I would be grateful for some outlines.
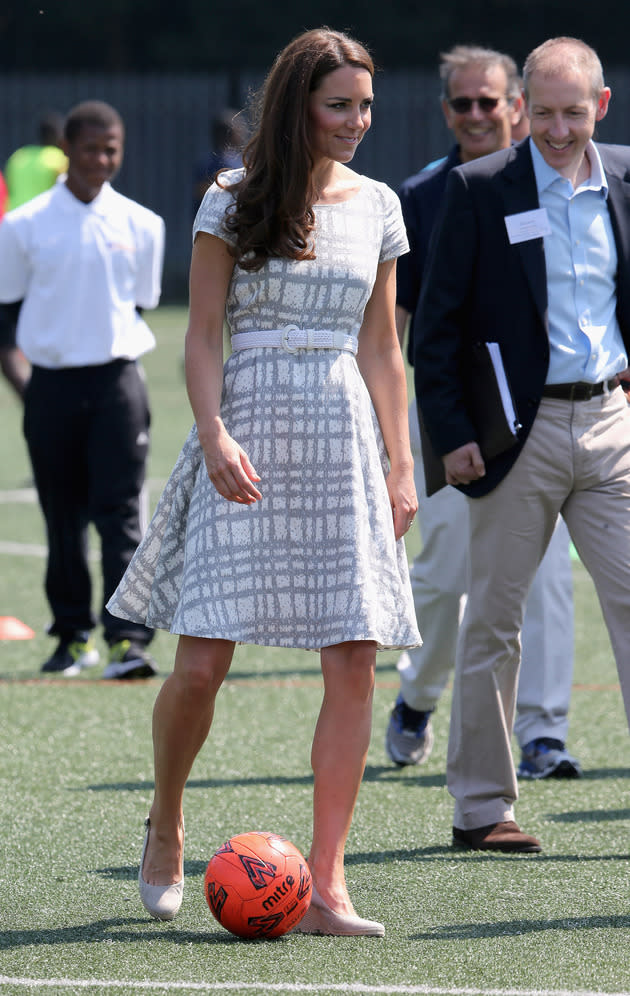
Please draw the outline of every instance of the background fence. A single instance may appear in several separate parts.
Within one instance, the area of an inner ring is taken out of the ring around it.
[[[36,140],[39,117],[47,108],[64,112],[83,99],[102,99],[116,107],[126,123],[126,157],[115,185],[119,190],[163,215],[167,230],[163,301],[185,301],[187,294],[187,274],[190,254],[194,171],[207,152],[209,123],[214,115],[228,105],[240,107],[246,104],[248,94],[260,87],[261,77],[243,74],[236,78],[227,74],[202,76],[138,75],[0,75],[0,165],[19,146]],[[426,72],[384,74],[376,80],[373,127],[355,156],[352,168],[397,187],[403,179],[448,150],[451,139],[440,112],[437,73]],[[608,115],[599,127],[598,136],[602,141],[630,144],[630,70],[621,69],[609,72],[608,81],[614,91]]]

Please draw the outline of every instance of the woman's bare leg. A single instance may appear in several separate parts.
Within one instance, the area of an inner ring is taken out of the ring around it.
[[[156,700],[153,713],[153,729],[155,784],[154,800],[149,814],[151,827],[142,873],[144,882],[155,885],[166,885],[180,881],[182,877],[183,829],[183,791],[194,761],[206,739],[212,722],[216,695],[230,667],[234,646],[234,642],[181,636],[177,647],[174,670],[164,683]]]
[[[324,682],[324,696],[313,740],[311,758],[314,775],[313,841],[308,860],[311,872],[321,898],[337,913],[353,914],[353,907],[346,888],[344,868],[344,851],[356,800],[364,771],[371,731],[376,655],[375,643],[365,641],[346,643],[321,649],[321,659]]]

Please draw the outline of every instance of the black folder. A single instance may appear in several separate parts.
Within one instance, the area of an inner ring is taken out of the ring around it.
[[[478,342],[471,349],[466,370],[466,388],[465,399],[470,416],[476,430],[477,438],[484,461],[488,461],[504,452],[516,444],[520,425],[505,371],[498,343]],[[417,404],[427,496],[434,494],[446,485],[443,461],[435,452],[427,432],[419,405]]]

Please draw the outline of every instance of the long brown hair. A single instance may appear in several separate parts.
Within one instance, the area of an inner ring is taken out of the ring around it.
[[[225,227],[236,239],[233,253],[242,268],[252,271],[259,270],[269,257],[278,257],[299,260],[316,258],[310,235],[314,227],[312,171],[314,162],[311,145],[309,115],[309,95],[319,87],[326,75],[346,65],[358,66],[374,76],[374,64],[365,47],[343,33],[325,27],[301,33],[277,55],[256,103],[257,127],[243,154],[244,176],[238,183],[226,187],[235,193],[235,204],[226,214]]]

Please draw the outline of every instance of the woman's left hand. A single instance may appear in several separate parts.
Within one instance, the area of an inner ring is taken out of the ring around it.
[[[387,479],[387,488],[392,508],[395,536],[397,540],[403,537],[413,523],[418,506],[417,498],[413,478],[412,470],[398,471],[391,469]]]

